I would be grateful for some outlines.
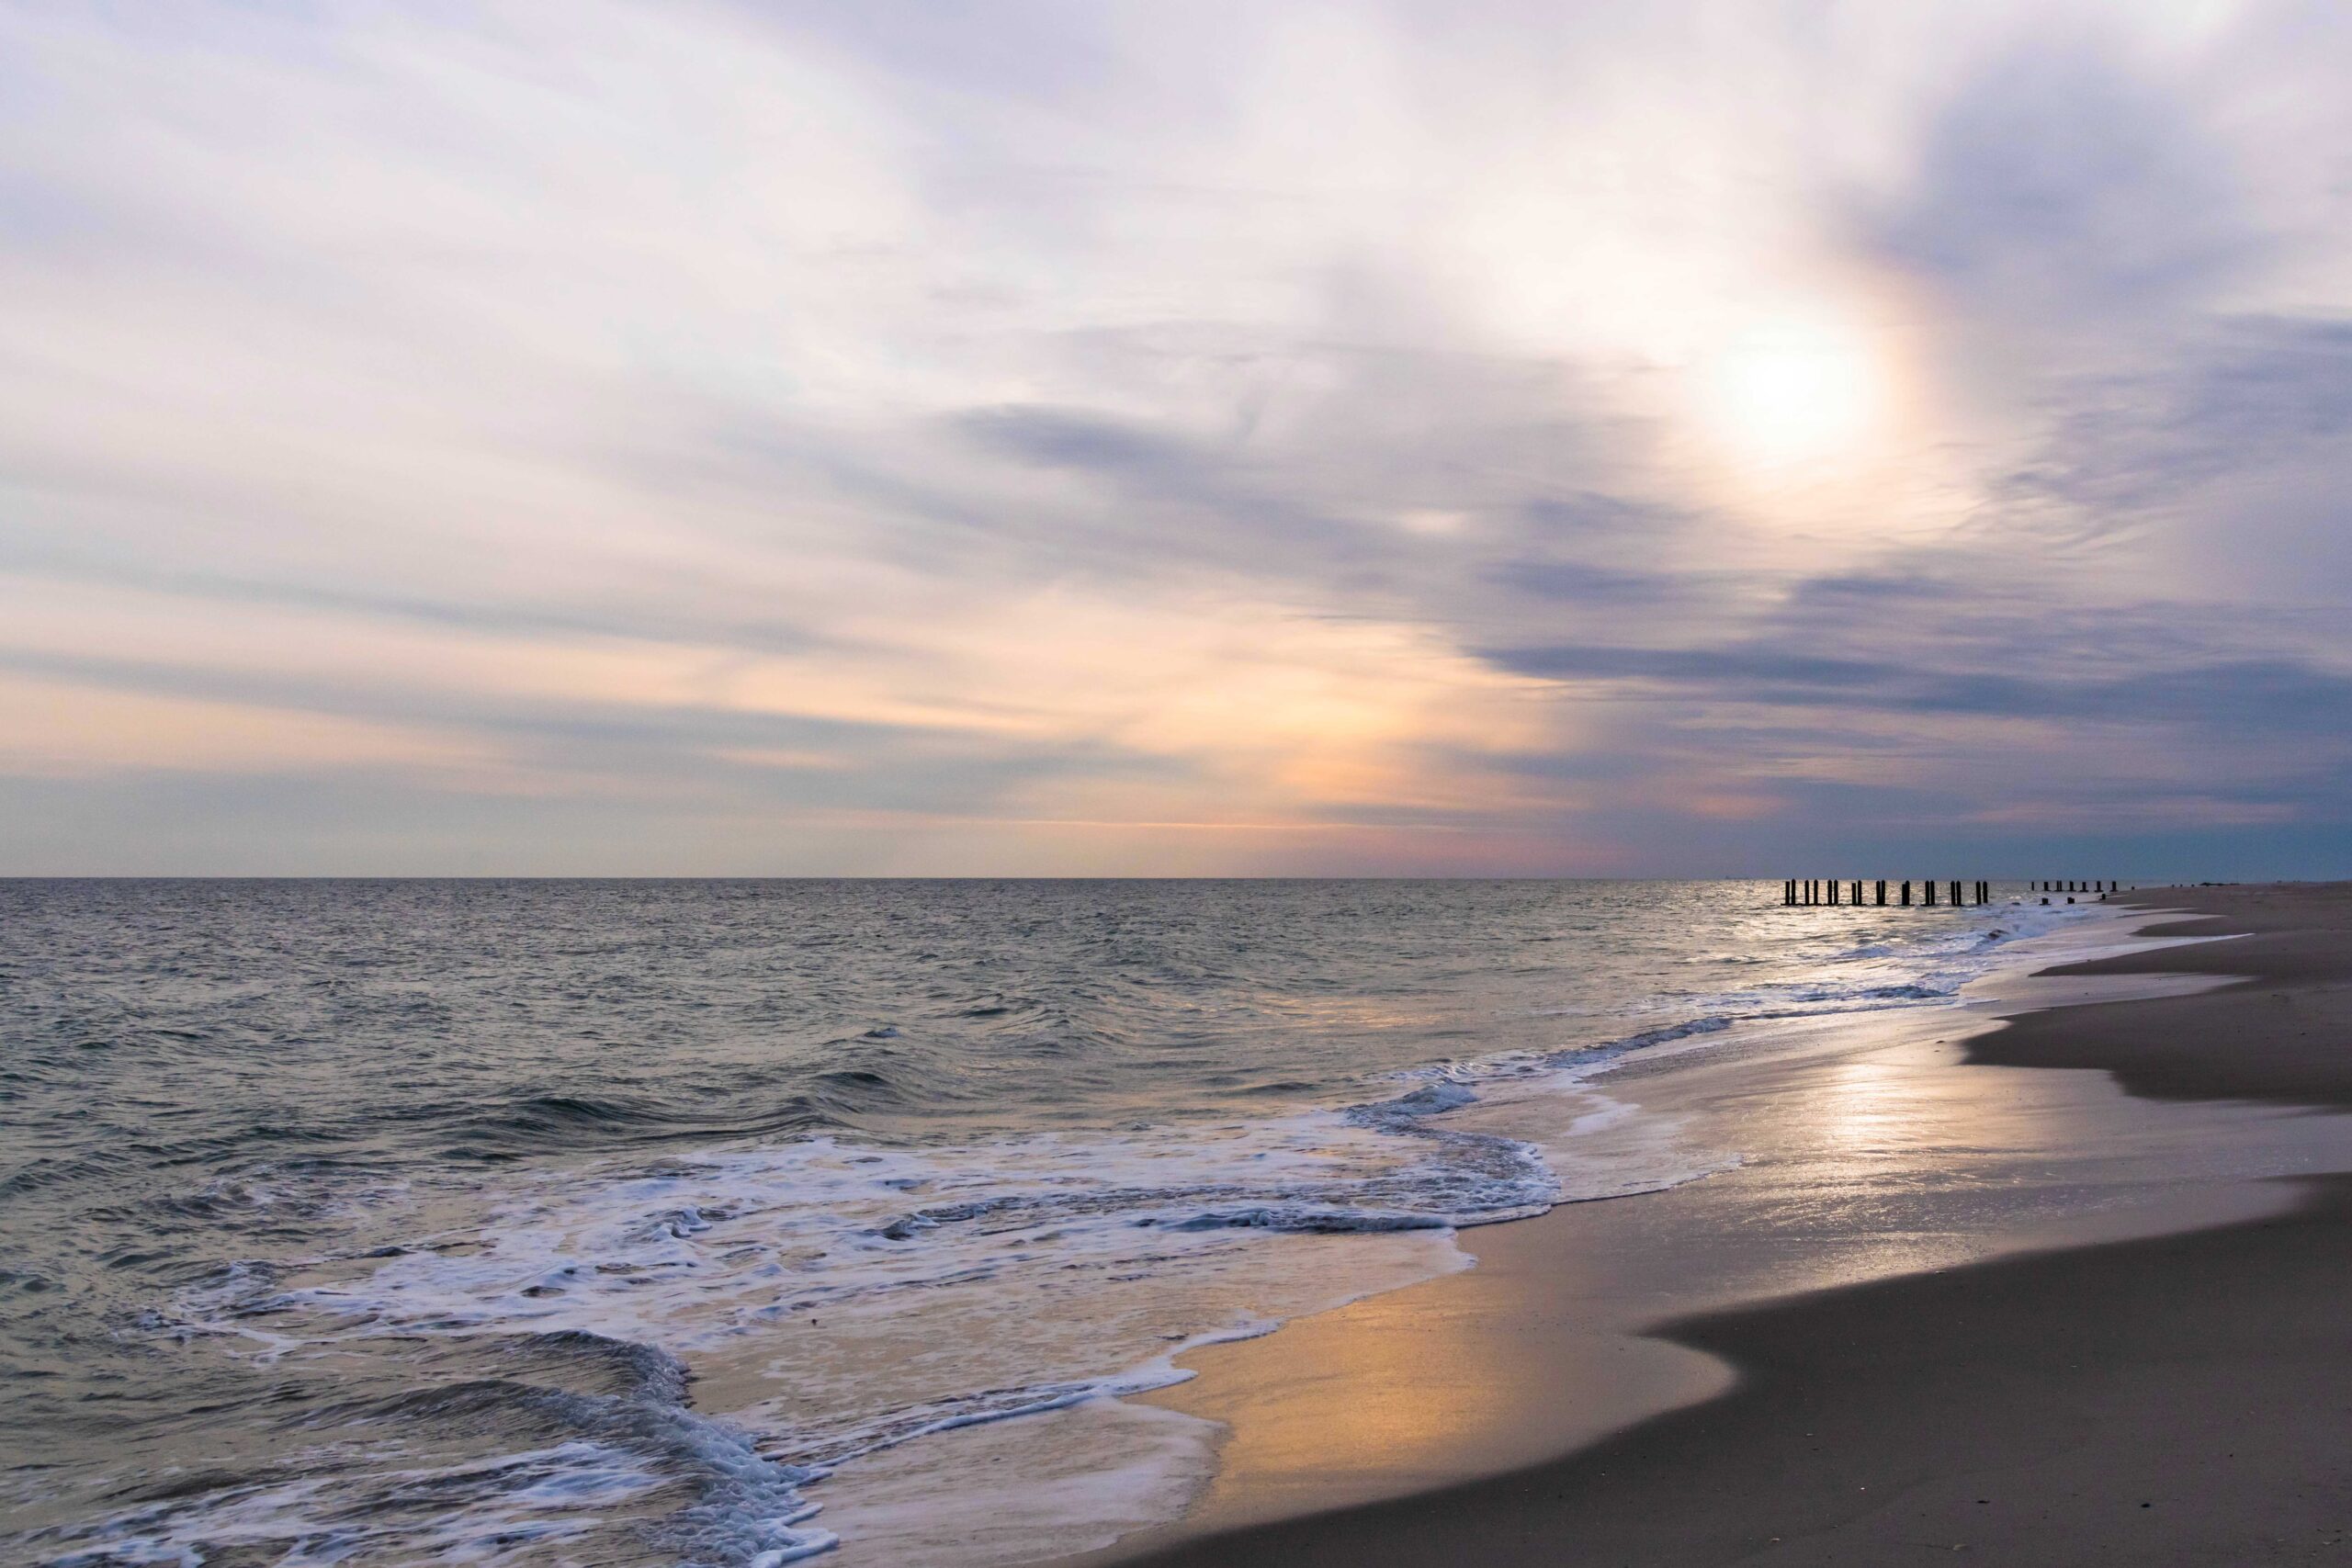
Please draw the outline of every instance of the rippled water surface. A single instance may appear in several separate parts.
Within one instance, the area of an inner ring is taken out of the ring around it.
[[[838,1546],[820,1508],[887,1452],[903,1516],[953,1479],[922,1468],[942,1433],[1165,1381],[1170,1349],[1441,1268],[1450,1229],[1689,1179],[1711,1167],[1671,1142],[1511,1134],[1457,1114],[1499,1080],[1573,1095],[1585,1122],[1607,1120],[1595,1076],[1619,1055],[1759,1014],[1939,1004],[2009,937],[2064,916],[2042,908],[1781,910],[1770,885],[1509,882],[0,882],[0,1346],[9,1559],[46,1562],[782,1562]]]

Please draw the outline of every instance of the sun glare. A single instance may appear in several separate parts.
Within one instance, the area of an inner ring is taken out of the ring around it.
[[[1873,348],[1861,333],[1838,322],[1802,318],[1784,318],[1757,324],[1735,337],[1703,367],[1704,420],[1718,441],[1743,464],[1774,467],[1816,463],[1850,454],[1870,436],[1883,402],[1883,377]]]

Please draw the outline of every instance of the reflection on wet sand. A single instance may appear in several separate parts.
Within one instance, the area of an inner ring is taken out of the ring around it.
[[[1968,1007],[1755,1027],[1659,1072],[1636,1067],[1602,1080],[1610,1097],[1675,1116],[1689,1145],[1737,1151],[1739,1164],[1696,1184],[1630,1201],[1570,1205],[1532,1221],[1464,1235],[1476,1269],[1294,1324],[1267,1339],[1192,1353],[1198,1380],[1149,1396],[1150,1402],[1227,1425],[1216,1472],[1181,1526],[1124,1541],[1112,1557],[1186,1535],[1506,1472],[1724,1388],[1729,1371],[1702,1354],[1638,1336],[1644,1325],[1744,1301],[1958,1265],[2000,1253],[2219,1224],[2283,1208],[2290,1194],[2271,1176],[2352,1166],[2352,1122],[2245,1105],[2169,1105],[2125,1098],[2103,1073],[1962,1066],[1960,1041],[2022,1008],[2193,989],[2219,982],[2185,976],[2048,981],[2009,976],[1977,990]],[[2081,956],[2081,938],[2040,963]]]

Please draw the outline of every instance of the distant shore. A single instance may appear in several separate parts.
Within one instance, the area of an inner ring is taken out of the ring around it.
[[[1442,1563],[1886,1563],[1957,1552],[2018,1564],[2340,1561],[2352,1543],[2352,1181],[2338,1122],[2256,1108],[2352,1109],[2352,886],[2148,889],[2129,901],[2195,914],[2141,922],[2145,936],[2236,937],[2064,965],[2044,972],[2085,985],[2192,984],[2185,976],[2231,975],[2217,989],[2119,1001],[2094,1001],[2013,1017],[1956,1046],[1971,1065],[2100,1069],[2146,1100],[2208,1103],[2101,1112],[2098,1097],[2120,1098],[2086,1074],[1892,1076],[1909,1118],[1945,1141],[1914,1151],[1915,1172],[1983,1157],[1959,1133],[1986,1127],[1986,1142],[2018,1139],[2005,1118],[2127,1113],[2199,1146],[2267,1138],[2292,1181],[2227,1180],[2226,1163],[2148,1184],[2134,1215],[2064,1224],[2026,1240],[2046,1249],[1955,1267],[1937,1261],[1984,1239],[1956,1235],[2024,1224],[1958,1185],[1919,1211],[1867,1181],[1871,1160],[1895,1169],[1904,1151],[1872,1145],[1832,1213],[1757,1238],[1749,1220],[1716,1220],[1718,1263],[1677,1254],[1673,1232],[1724,1201],[1698,1195],[1708,1184],[1476,1234],[1480,1268],[1240,1347],[1172,1402],[1221,1416],[1238,1451],[1290,1486],[1089,1559],[1170,1568]],[[1591,1302],[1638,1296],[1638,1281],[1681,1281],[1698,1310],[1632,1337],[1589,1320]],[[1754,1290],[1778,1269],[1842,1267],[1828,1233],[1848,1225],[1865,1283],[1791,1294]],[[1920,1087],[1960,1083],[1984,1106],[1939,1111]],[[1765,1303],[1708,1311],[1716,1272]],[[1909,1247],[1928,1272],[1892,1270],[1870,1247]],[[1317,1475],[1313,1451],[1325,1438],[1340,1471]],[[2098,1223],[2159,1234],[2098,1241]],[[1588,1285],[1593,1269],[1618,1269],[1607,1291]],[[1916,1214],[1949,1215],[1956,1240]]]

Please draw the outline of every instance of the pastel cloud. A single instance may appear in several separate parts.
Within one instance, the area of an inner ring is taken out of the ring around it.
[[[2351,129],[2352,32],[2324,6],[1566,6],[620,4],[0,8],[0,867],[24,870],[1007,871],[1770,870],[1791,856],[1946,843],[1986,861],[2099,846],[2159,872],[2213,857],[2341,872],[2352,666],[2347,224],[2324,152]]]

